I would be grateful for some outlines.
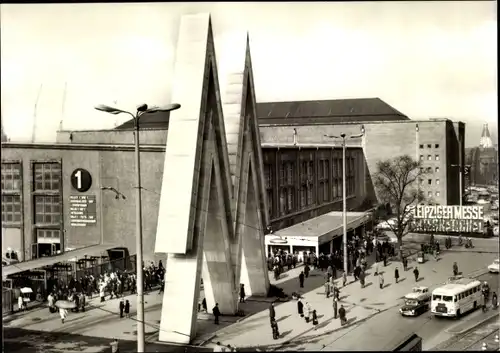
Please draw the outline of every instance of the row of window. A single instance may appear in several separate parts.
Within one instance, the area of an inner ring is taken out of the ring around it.
[[[297,163],[294,161],[283,161],[280,165],[278,185],[278,216],[282,216],[308,207],[317,203],[322,204],[342,197],[342,158],[334,158],[330,167],[330,159],[323,159],[318,160],[317,181],[315,180],[315,174],[314,170],[315,164],[313,160],[301,160],[299,166],[299,181],[296,186],[295,180]],[[264,166],[264,176],[269,204],[269,216],[273,218],[273,209],[274,170],[273,165],[266,163]],[[350,196],[355,193],[355,177],[354,158],[350,156],[346,158],[346,194]],[[332,168],[332,180],[330,180],[330,168]],[[317,182],[317,190],[315,184]]]
[[[440,147],[440,145],[438,144],[434,144],[434,146],[436,149]],[[421,149],[425,148],[424,147],[424,144],[420,144],[419,147]],[[432,148],[432,144],[427,144],[427,148]]]
[[[440,158],[439,154],[436,154],[435,156],[435,160],[438,161],[440,160]],[[427,155],[427,160],[430,161],[432,160],[432,155]],[[420,155],[420,161],[424,161],[424,155]]]
[[[61,207],[59,195],[36,195],[34,198],[34,206],[35,224],[47,224],[58,225],[61,221]],[[22,210],[21,197],[20,195],[2,195],[1,198],[2,203],[1,207],[2,215],[2,222],[9,223],[20,223],[21,221]]]
[[[427,179],[427,185],[433,185],[433,180],[431,179]],[[435,185],[440,185],[440,179],[435,179]],[[420,183],[421,185],[425,182],[424,181],[423,179],[420,179]]]
[[[427,172],[425,173],[431,173],[433,169],[431,168],[433,167],[426,167],[428,168],[421,167],[420,170],[421,173]],[[435,167],[434,169],[435,173],[439,173],[440,169],[439,167]]]
[[[33,204],[34,224],[52,227],[59,227],[62,219],[61,199],[59,194],[61,186],[62,174],[60,163],[37,163],[33,163],[33,192],[37,192],[32,196]],[[21,163],[15,162],[9,162],[1,164],[1,183],[2,193],[1,197],[2,205],[2,221],[12,226],[20,226],[22,218],[22,205],[21,198],[22,190]],[[49,229],[45,231],[51,232],[60,231],[56,229]]]
[[[34,163],[33,168],[33,191],[59,191],[61,186],[61,165],[58,163]],[[21,192],[22,181],[21,180],[21,163],[2,163],[1,168],[1,188],[3,192]]]

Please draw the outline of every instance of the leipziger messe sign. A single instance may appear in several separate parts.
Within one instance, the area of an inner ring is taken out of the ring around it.
[[[482,233],[484,226],[484,213],[483,206],[443,206],[435,205],[433,206],[419,205],[413,210],[413,219],[410,226],[410,230],[416,232],[443,232]]]

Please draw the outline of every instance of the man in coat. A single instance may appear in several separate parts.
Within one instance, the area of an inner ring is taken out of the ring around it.
[[[274,303],[271,303],[269,309],[269,313],[270,319],[272,322],[275,318],[276,313],[275,312]]]
[[[339,310],[339,316],[341,323],[341,325],[344,325],[346,321],[346,311],[342,304]]]
[[[299,275],[299,280],[300,288],[304,288],[304,284],[305,276],[303,271],[301,271],[301,273]]]
[[[395,282],[396,283],[398,283],[399,277],[399,271],[397,267],[396,267],[394,272]]]
[[[338,303],[336,298],[334,298],[333,301],[333,307],[334,315],[334,319],[337,319],[338,313]]]
[[[124,310],[125,306],[124,301],[125,300],[121,299],[119,305],[120,318],[123,318],[124,317],[123,313],[124,315]]]
[[[214,323],[217,325],[219,325],[219,318],[221,315],[218,305],[218,303],[217,302],[215,306],[212,310],[215,319]]]
[[[303,306],[304,308],[304,306],[301,299],[299,298],[297,303],[297,307],[298,313],[300,316],[300,317],[304,317]]]

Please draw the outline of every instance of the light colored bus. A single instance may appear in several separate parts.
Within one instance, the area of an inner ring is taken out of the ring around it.
[[[463,314],[469,311],[480,307],[482,302],[481,294],[481,282],[475,279],[463,278],[459,278],[457,279],[451,279],[444,285],[436,289],[432,292],[431,303],[431,311],[435,316],[459,317]]]

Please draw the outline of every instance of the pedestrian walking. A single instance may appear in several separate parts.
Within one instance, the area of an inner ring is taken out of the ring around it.
[[[207,313],[208,309],[207,311],[207,305],[206,298],[203,298],[202,303],[202,310]]]
[[[244,284],[240,284],[240,298],[239,302],[242,303],[246,302],[245,301],[245,291]]]
[[[271,322],[273,320],[274,320],[276,315],[275,310],[274,303],[271,303],[269,307],[269,314]]]
[[[330,290],[330,284],[329,280],[327,280],[324,285],[325,289],[325,294],[327,299],[329,298]]]
[[[311,319],[312,312],[312,308],[311,306],[307,301],[305,304],[305,308],[304,312],[305,318],[306,323],[309,323]]]
[[[498,305],[498,300],[496,292],[493,292],[492,297],[492,301],[493,309],[497,309]]]
[[[274,340],[278,339],[280,334],[279,335],[279,330],[277,322],[274,318],[272,319],[271,320],[271,326],[273,338]]]
[[[60,308],[59,311],[60,316],[61,320],[61,321],[64,325],[64,322],[68,314],[68,311],[66,309],[62,308]]]
[[[308,278],[309,277],[310,269],[309,265],[307,263],[304,268],[305,279],[306,278]]]
[[[375,264],[374,272],[374,276],[378,276],[379,270],[379,264],[377,261]]]
[[[299,280],[300,288],[304,288],[304,283],[305,275],[303,271],[301,271],[301,273],[299,275]]]
[[[395,279],[395,283],[398,283],[399,279],[399,271],[397,267],[395,269],[394,275]]]
[[[419,275],[419,271],[417,266],[416,265],[413,271],[414,276],[415,278],[415,282],[418,282]]]
[[[338,303],[335,297],[333,300],[333,307],[334,315],[334,319],[337,319],[338,313]]]
[[[22,295],[21,294],[18,298],[18,307],[19,311],[23,311],[24,309],[24,303]]]
[[[345,271],[342,276],[343,286],[344,287],[346,286],[347,282],[347,275]]]
[[[298,314],[301,316],[299,317],[304,317],[304,309],[303,311],[304,306],[301,299],[299,297],[297,304],[297,308]]]
[[[458,275],[458,267],[457,262],[454,262],[453,267],[453,275],[456,276]]]
[[[481,305],[483,313],[485,313],[487,310],[486,302],[487,303],[486,297],[483,292],[483,294],[481,296]]]
[[[406,272],[408,268],[407,265],[408,267],[408,262],[407,257],[403,257],[403,268],[405,272]]]
[[[218,303],[217,302],[215,306],[212,310],[214,317],[214,323],[217,325],[219,325],[219,318],[221,315],[218,305]]]
[[[346,311],[342,304],[339,310],[339,316],[341,323],[342,327],[346,322]]]
[[[123,318],[124,316],[124,312],[125,304],[123,299],[121,299],[119,303],[119,306],[120,318]]]
[[[126,318],[130,318],[130,304],[129,300],[126,300],[125,304],[124,311]]]
[[[384,254],[383,257],[383,264],[385,268],[387,265],[387,254]]]
[[[384,284],[384,280],[383,275],[381,272],[379,275],[379,283],[380,289],[383,289]]]
[[[364,288],[365,286],[365,274],[364,270],[362,270],[359,275],[360,282],[361,286],[361,288]]]
[[[319,325],[318,324],[318,319],[316,310],[313,310],[312,315],[312,322],[313,326]]]
[[[435,248],[433,252],[434,258],[436,262],[438,259],[438,252],[436,248]]]
[[[224,352],[225,349],[224,348],[220,342],[217,342],[214,348],[213,347],[213,352]]]
[[[111,348],[111,352],[114,353],[119,353],[119,345],[117,339],[115,338],[110,344]]]

